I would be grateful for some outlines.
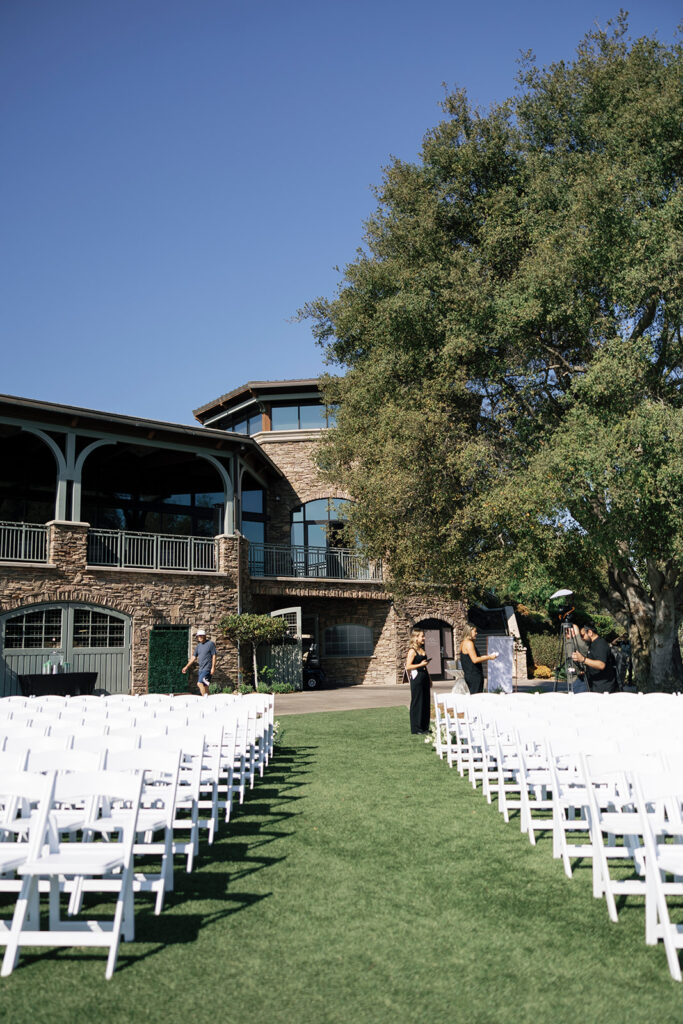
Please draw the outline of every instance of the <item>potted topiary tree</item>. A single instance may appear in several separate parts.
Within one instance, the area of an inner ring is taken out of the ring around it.
[[[245,646],[251,647],[251,657],[254,689],[258,691],[258,680],[257,649],[260,644],[271,643],[283,640],[287,633],[287,623],[282,617],[272,618],[266,614],[241,613],[224,616],[219,622],[217,626],[226,638],[237,644],[240,653]]]

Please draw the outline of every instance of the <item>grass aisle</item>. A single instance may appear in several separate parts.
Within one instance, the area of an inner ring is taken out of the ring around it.
[[[137,900],[137,943],[121,946],[119,967],[111,983],[104,982],[104,954],[87,951],[40,951],[23,957],[12,978],[0,981],[0,1018],[13,1024],[78,1022],[190,1022],[194,1024],[335,1024],[339,1022],[460,1024],[677,1021],[683,1020],[683,987],[670,980],[662,947],[645,947],[642,907],[630,903],[617,926],[609,924],[604,902],[593,900],[588,868],[569,882],[544,839],[535,849],[489,805],[409,731],[405,708],[282,717],[284,743],[267,773],[208,855],[204,849],[197,872],[177,875],[177,888],[161,918],[154,918],[148,900]]]

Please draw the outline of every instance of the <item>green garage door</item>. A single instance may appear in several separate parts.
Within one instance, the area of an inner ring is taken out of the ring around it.
[[[130,691],[131,621],[129,616],[91,605],[66,603],[62,604],[51,603],[18,610],[0,616],[2,651],[0,666],[0,696],[21,692],[18,680],[19,674],[42,673],[44,664],[49,660],[67,662],[72,672],[98,672],[96,688],[111,693]]]

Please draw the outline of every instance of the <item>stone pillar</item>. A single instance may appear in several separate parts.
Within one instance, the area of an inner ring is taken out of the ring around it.
[[[146,694],[148,690],[149,644],[149,634],[152,624],[150,619],[137,616],[133,619],[131,640],[132,644],[131,657],[131,682],[133,694],[138,695]]]
[[[217,563],[218,573],[229,577],[233,586],[237,591],[237,602],[240,611],[249,606],[251,599],[249,567],[248,559],[249,543],[243,536],[236,534],[234,535],[221,535],[216,538],[218,546]]]
[[[527,649],[524,647],[515,648],[513,658],[513,677],[516,683],[522,682],[523,684],[527,679]]]
[[[215,540],[217,544],[217,570],[219,574],[227,575],[231,577],[236,585],[239,565],[239,542],[241,538],[237,535],[222,534],[217,536]]]
[[[89,524],[81,522],[69,522],[58,520],[53,520],[47,523],[48,553],[48,562],[63,570],[73,571],[84,570],[87,563],[87,537]]]

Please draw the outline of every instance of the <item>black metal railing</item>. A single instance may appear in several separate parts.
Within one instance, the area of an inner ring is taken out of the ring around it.
[[[383,580],[381,560],[370,561],[353,549],[278,545],[263,543],[249,543],[249,569],[251,577],[329,578],[333,579],[379,581]]]
[[[11,522],[1,521],[0,526],[0,560],[26,562],[47,562],[47,527],[43,525],[37,525],[18,522]]]
[[[98,529],[89,529],[88,534],[88,546],[87,557],[89,565],[116,567],[184,571],[216,571],[217,567],[215,540],[208,538]]]

